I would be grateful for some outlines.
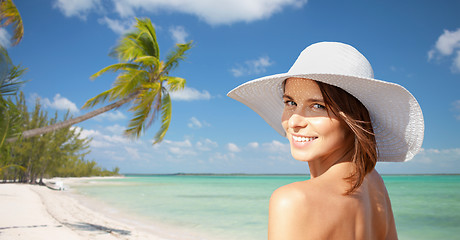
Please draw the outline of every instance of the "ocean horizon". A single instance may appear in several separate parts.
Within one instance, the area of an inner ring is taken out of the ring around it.
[[[102,203],[109,207],[104,210],[106,214],[117,212],[130,215],[134,219],[152,225],[159,224],[198,234],[201,239],[220,239],[224,240],[235,239],[267,239],[268,209],[268,202],[272,192],[278,187],[293,182],[307,180],[310,175],[292,174],[214,174],[210,173],[202,174],[178,173],[174,174],[126,174],[124,178],[92,180],[72,187],[75,193]],[[460,235],[460,178],[460,174],[382,174],[389,193],[400,239],[451,239]]]

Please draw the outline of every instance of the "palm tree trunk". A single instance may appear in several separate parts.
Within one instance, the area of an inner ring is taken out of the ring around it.
[[[43,134],[50,132],[55,131],[62,128],[68,127],[94,117],[103,113],[119,107],[124,104],[131,101],[137,96],[137,92],[136,92],[123,99],[109,105],[100,108],[78,117],[69,119],[65,121],[56,123],[51,125],[39,128],[27,130],[20,135],[23,139]],[[20,138],[18,136],[16,137],[9,138],[5,141],[9,142],[13,142]]]

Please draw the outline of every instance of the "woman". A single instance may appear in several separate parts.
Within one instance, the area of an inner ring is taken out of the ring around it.
[[[275,130],[289,139],[292,156],[297,160],[307,162],[310,170],[310,180],[292,183],[281,187],[272,194],[270,201],[268,235],[270,240],[319,239],[397,239],[395,223],[388,194],[381,177],[374,168],[377,161],[388,161],[393,162],[410,160],[420,149],[423,140],[424,124],[421,110],[415,98],[405,89],[399,85],[374,79],[372,67],[365,57],[354,48],[346,44],[333,42],[320,42],[307,47],[300,55],[288,73],[273,75],[248,82],[232,90],[228,95],[250,107],[266,120]]]

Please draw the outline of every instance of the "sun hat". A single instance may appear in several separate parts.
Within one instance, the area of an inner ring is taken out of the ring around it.
[[[342,88],[362,102],[369,112],[376,140],[378,153],[378,161],[385,162],[398,162],[407,161],[413,158],[421,148],[424,132],[424,122],[421,109],[417,101],[410,92],[398,84],[374,79],[373,69],[368,61],[358,50],[347,44],[336,42],[320,42],[311,45],[304,49],[287,73],[277,74],[259,78],[245,83],[228,92],[228,96],[248,106],[258,114],[282,136],[286,135],[281,123],[282,114],[284,107],[282,82],[288,78],[293,77],[307,78]]]

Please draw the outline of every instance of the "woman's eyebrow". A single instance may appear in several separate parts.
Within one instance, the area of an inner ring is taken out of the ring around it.
[[[319,102],[324,103],[324,102],[323,98],[312,98],[308,99],[308,101],[313,102]]]
[[[305,99],[309,102],[319,102],[324,103],[324,102],[323,98],[308,98],[310,99]],[[294,98],[286,94],[284,94],[283,96],[283,100],[285,98],[289,100],[293,100]]]

